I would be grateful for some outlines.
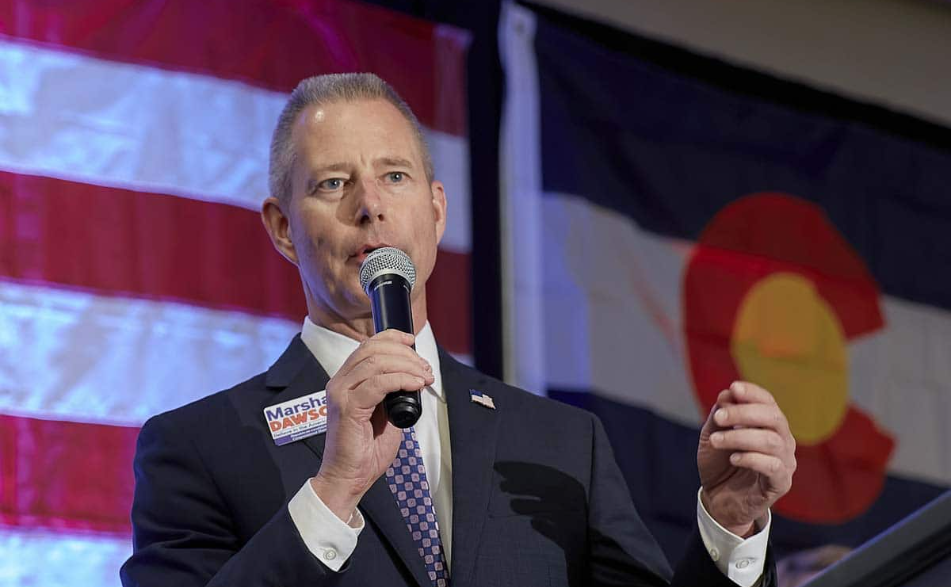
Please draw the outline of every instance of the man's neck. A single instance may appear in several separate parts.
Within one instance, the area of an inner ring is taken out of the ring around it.
[[[357,341],[361,341],[365,340],[374,334],[372,319],[368,319],[346,320],[338,316],[329,316],[311,311],[308,315],[311,321],[315,324],[322,327]]]
[[[372,316],[368,314],[353,318],[345,318],[335,313],[308,304],[309,308],[308,316],[313,323],[354,340],[362,341],[372,337],[375,333]],[[414,333],[418,334],[426,324],[427,320],[425,297],[421,297],[412,301],[412,306],[414,329]]]

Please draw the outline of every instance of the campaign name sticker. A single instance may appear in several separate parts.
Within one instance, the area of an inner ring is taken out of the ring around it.
[[[326,391],[324,390],[265,408],[264,413],[269,429],[276,445],[280,446],[315,435],[323,433],[327,430],[327,412]]]

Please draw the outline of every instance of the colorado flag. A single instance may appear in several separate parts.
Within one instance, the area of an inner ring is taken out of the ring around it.
[[[791,492],[776,504],[772,540],[784,551],[830,543],[856,546],[939,494],[951,481],[951,285],[951,131],[930,126],[932,142],[914,140],[778,98],[777,89],[794,85],[579,21],[509,5],[500,28],[508,92],[503,133],[507,274],[510,376],[527,387],[595,411],[604,422],[639,509],[671,557],[677,558],[695,516],[697,434],[719,391],[738,378],[757,382],[772,391],[787,416],[797,441],[798,469]],[[817,92],[800,87],[795,91],[816,101]]]

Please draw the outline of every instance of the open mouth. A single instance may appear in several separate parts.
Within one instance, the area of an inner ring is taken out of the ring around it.
[[[376,244],[366,245],[362,247],[352,256],[358,263],[362,264],[368,255],[374,251],[381,248],[387,247],[392,245],[384,243],[380,243]]]

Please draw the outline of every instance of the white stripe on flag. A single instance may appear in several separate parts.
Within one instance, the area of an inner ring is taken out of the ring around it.
[[[301,325],[282,319],[249,316],[243,313],[212,310],[177,303],[96,296],[92,294],[4,282],[0,284],[0,413],[47,419],[127,425],[139,425],[150,416],[224,389],[266,369],[279,356]]]
[[[951,482],[951,452],[940,447],[951,447],[951,431],[948,426],[951,416],[951,399],[947,392],[951,376],[951,360],[946,354],[951,345],[951,313],[944,310],[883,295],[882,303],[885,325],[883,329],[851,342],[849,349],[851,362],[850,396],[855,403],[874,417],[881,427],[896,438],[896,448],[890,464],[891,471],[947,485]]]
[[[681,283],[692,245],[642,230],[629,218],[570,195],[546,194],[542,201],[542,224],[559,238],[547,239],[544,270],[545,339],[559,341],[548,345],[545,366],[550,388],[589,390],[620,403],[647,408],[670,420],[697,427],[703,420],[690,377],[683,331]],[[944,391],[951,380],[951,361],[941,352],[951,347],[951,312],[887,296],[880,297],[885,320],[884,329],[849,342],[849,398],[873,418],[897,441],[889,470],[940,483],[951,483],[951,452],[934,448],[951,445],[951,432],[945,424],[951,419],[951,400]]]
[[[0,142],[0,165],[13,171],[152,192],[175,194],[257,208],[265,193],[269,137],[286,96],[218,78],[101,60],[77,54],[0,41],[0,76],[7,81],[2,86],[2,120],[5,131]]]
[[[547,353],[545,360],[548,387],[566,389],[590,389],[607,398],[648,408],[673,421],[694,427],[702,423],[702,414],[692,394],[682,334],[680,291],[684,263],[691,249],[687,243],[660,237],[640,229],[627,218],[573,196],[546,194],[542,199],[540,218],[547,231],[560,237],[545,239],[544,282],[545,339],[559,343],[545,345]]]
[[[102,587],[119,586],[119,567],[132,554],[131,539],[127,537],[117,538],[38,531],[23,529],[1,529],[0,534],[0,586],[60,587],[66,585],[77,585]]]
[[[268,149],[272,132],[287,95],[217,78],[115,62],[0,40],[0,154],[0,168],[22,173],[226,203],[257,210],[267,193]],[[450,198],[449,225],[442,247],[462,253],[470,250],[468,139],[424,128],[440,178],[445,184]]]

